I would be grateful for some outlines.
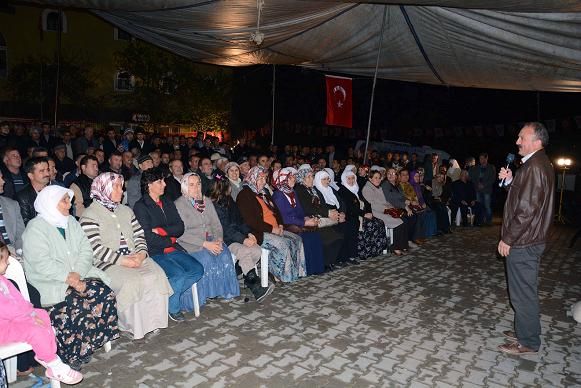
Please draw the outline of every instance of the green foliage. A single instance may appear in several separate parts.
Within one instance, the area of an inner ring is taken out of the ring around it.
[[[6,85],[9,93],[14,101],[27,103],[46,104],[54,107],[57,75],[57,60],[39,56],[29,56],[28,58],[12,67],[9,74]],[[90,92],[96,83],[91,77],[91,64],[82,54],[65,54],[61,55],[60,66],[59,97],[61,103],[72,103],[76,105],[85,107],[93,105],[96,101],[90,96]]]
[[[220,68],[196,64],[189,60],[153,46],[137,41],[133,41],[123,50],[116,54],[116,63],[119,68],[132,74],[135,78],[135,86],[133,92],[120,95],[116,97],[131,105],[137,112],[149,114],[153,122],[167,124],[178,123],[188,125],[198,130],[225,130],[229,124],[231,97],[231,76]]]

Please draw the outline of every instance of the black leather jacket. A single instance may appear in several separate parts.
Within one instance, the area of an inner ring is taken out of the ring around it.
[[[15,198],[18,203],[20,207],[21,214],[25,225],[32,219],[37,215],[36,211],[34,207],[34,202],[37,196],[37,193],[31,184],[27,184],[21,191],[16,194]]]

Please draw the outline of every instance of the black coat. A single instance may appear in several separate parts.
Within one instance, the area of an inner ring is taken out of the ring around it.
[[[175,179],[173,175],[170,175],[170,176],[164,179],[164,180],[166,184],[164,195],[164,197],[168,198],[169,200],[173,202],[174,201],[182,195],[181,190],[181,184]]]
[[[223,236],[224,242],[228,245],[235,243],[241,243],[241,245],[251,232],[251,228],[245,223],[236,204],[231,197],[227,197],[228,204],[219,204],[216,202],[213,203],[223,229]]]
[[[329,213],[330,207],[326,205],[324,198],[322,194],[319,190],[314,187],[313,188],[317,193],[318,199],[310,194],[306,187],[301,184],[295,185],[295,192],[302,207],[304,211],[306,216],[311,216],[328,217]]]
[[[158,206],[149,195],[145,194],[136,202],[133,209],[137,219],[144,230],[149,253],[150,256],[159,255],[164,254],[164,249],[172,247],[185,253],[185,249],[177,243],[172,242],[171,237],[178,238],[184,233],[184,224],[173,202],[166,198],[161,197],[163,209]],[[162,236],[152,232],[152,229],[161,227],[167,232],[167,236]]]
[[[20,207],[21,214],[25,225],[32,219],[36,217],[37,213],[34,207],[34,202],[37,197],[37,193],[31,184],[27,184],[21,191],[17,193],[15,198],[18,203]]]
[[[344,206],[344,209],[347,219],[352,219],[360,217],[358,216],[363,216],[367,213],[372,213],[371,206],[362,196],[353,193],[345,187],[346,186],[341,185],[338,192]],[[360,207],[360,198],[364,205],[363,211]]]

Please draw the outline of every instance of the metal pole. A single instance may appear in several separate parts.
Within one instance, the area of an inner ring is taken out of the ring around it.
[[[57,120],[58,114],[59,97],[60,69],[61,50],[62,32],[62,12],[59,8],[58,13],[59,17],[58,18],[57,44],[57,68],[56,77],[55,94],[54,117],[54,126],[56,129],[58,118]]]
[[[366,141],[364,157],[364,164],[367,164],[368,151],[370,136],[370,131],[373,109],[374,97],[376,85],[378,69],[380,58],[384,31],[387,15],[388,10],[387,5],[384,5],[384,9],[380,35],[378,51],[376,60],[376,64],[373,81],[368,121],[368,124]]]
[[[273,75],[272,96],[272,114],[271,135],[271,145],[274,145],[275,123],[275,102],[276,82],[276,66],[277,65],[273,64]]]

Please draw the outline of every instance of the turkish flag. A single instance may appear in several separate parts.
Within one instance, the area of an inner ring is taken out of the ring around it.
[[[326,92],[327,102],[326,125],[342,126],[343,127],[352,128],[352,79],[350,78],[331,76],[326,76]]]

